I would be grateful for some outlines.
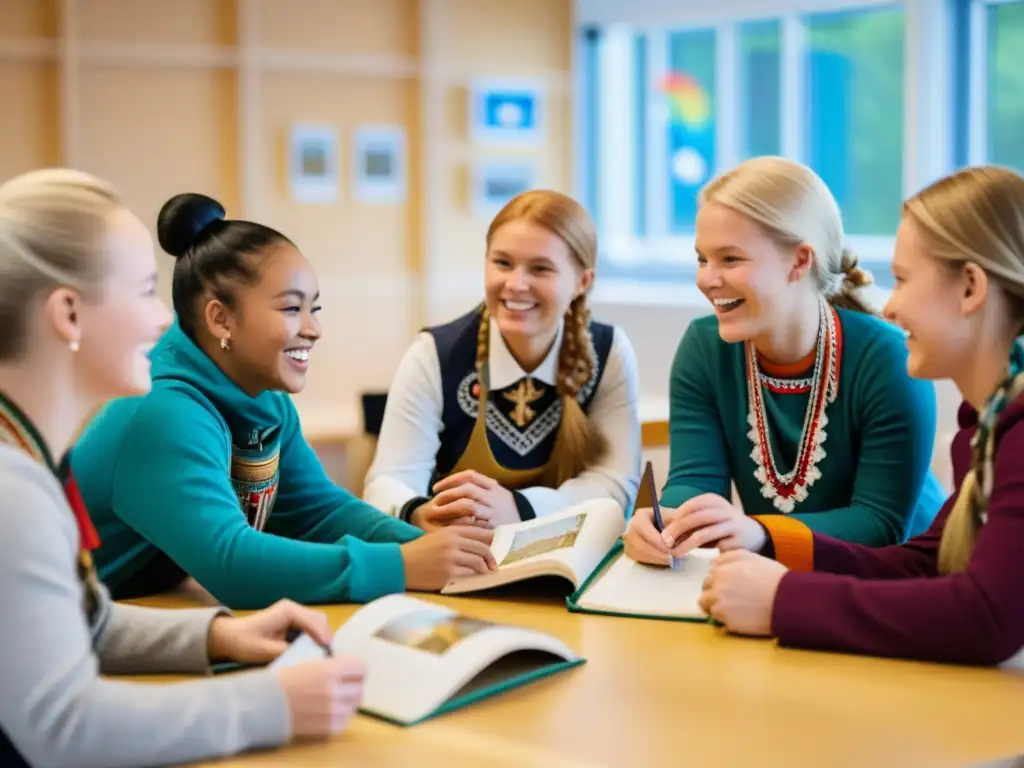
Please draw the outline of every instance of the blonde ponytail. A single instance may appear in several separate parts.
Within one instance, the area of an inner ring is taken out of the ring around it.
[[[841,253],[839,276],[839,284],[836,291],[830,293],[827,298],[830,304],[838,309],[844,309],[873,315],[877,314],[876,310],[866,301],[862,294],[864,289],[871,285],[873,281],[872,275],[858,265],[858,257],[852,249],[845,247]]]
[[[952,510],[947,518],[942,534],[938,558],[938,573],[945,575],[962,571],[966,566],[973,550],[979,529],[977,517],[974,512],[975,505],[979,503],[977,496],[979,490],[976,471],[972,468],[965,476]]]

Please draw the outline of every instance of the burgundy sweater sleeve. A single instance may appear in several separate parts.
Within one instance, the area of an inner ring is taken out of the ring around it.
[[[875,553],[822,541],[820,565],[844,574],[788,571],[780,583],[773,609],[772,630],[781,645],[931,661],[972,664],[999,664],[1024,647],[1024,604],[1019,596],[1024,587],[1024,465],[1019,458],[1024,452],[1024,420],[1009,428],[998,443],[987,525],[982,528],[966,570],[950,576],[934,576],[934,559],[940,520],[924,537],[935,536],[934,541],[907,547],[892,547]],[[819,549],[815,548],[815,566],[819,565]],[[944,509],[942,523],[949,511]]]
[[[813,567],[815,572],[855,576],[864,579],[900,579],[924,576],[936,576],[938,552],[943,528],[954,499],[950,499],[945,503],[928,531],[909,540],[904,544],[875,548],[837,540],[827,536],[815,534],[813,538]]]

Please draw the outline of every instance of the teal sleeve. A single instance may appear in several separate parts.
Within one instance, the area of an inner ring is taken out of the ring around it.
[[[730,499],[732,470],[708,365],[713,356],[712,351],[704,348],[699,328],[692,322],[684,335],[675,354],[670,375],[670,465],[668,477],[660,499],[662,506],[674,508],[703,493],[711,493]]]
[[[304,438],[294,406],[287,400],[283,427],[279,495],[266,530],[290,538],[326,543],[349,541],[353,537],[367,542],[388,543],[403,543],[414,540],[423,534],[422,530],[383,512],[359,499],[330,479],[316,454]]]
[[[404,568],[397,544],[367,543],[350,537],[340,544],[323,544],[291,540],[253,529],[242,514],[229,477],[230,439],[218,416],[187,393],[169,389],[151,393],[141,405],[127,429],[114,468],[112,507],[122,520],[170,558],[225,605],[238,609],[264,608],[284,597],[307,604],[347,601],[364,602],[388,593],[404,591]]]
[[[860,450],[850,506],[822,512],[789,515],[808,526],[812,531],[845,541],[875,547],[899,544],[905,540],[929,470],[936,431],[936,394],[931,382],[911,378],[906,371],[906,350],[902,339],[895,334],[881,332],[866,350],[855,377],[850,377],[846,385],[854,388],[851,404],[860,423]]]

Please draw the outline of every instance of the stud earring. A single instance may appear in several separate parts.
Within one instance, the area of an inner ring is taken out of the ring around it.
[[[220,345],[223,350],[228,351],[230,348],[230,340],[227,338],[221,338]]]
[[[80,348],[80,344],[78,340],[73,340],[69,343],[69,347],[72,353],[77,353]]]

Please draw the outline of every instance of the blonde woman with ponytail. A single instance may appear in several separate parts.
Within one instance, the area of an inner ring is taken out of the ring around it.
[[[361,701],[364,669],[358,658],[335,656],[280,670],[262,669],[175,685],[150,685],[110,679],[109,675],[176,673],[209,674],[217,661],[264,665],[285,650],[290,630],[304,631],[325,645],[332,633],[325,616],[287,601],[240,619],[221,608],[164,610],[115,603],[97,576],[92,557],[101,543],[66,457],[73,436],[87,415],[109,398],[146,393],[152,385],[149,351],[172,318],[156,292],[157,271],[152,240],[143,223],[122,204],[116,191],[103,180],[70,170],[52,169],[25,174],[0,185],[0,499],[0,581],[3,591],[3,619],[0,623],[0,759],[3,766],[138,767],[205,761],[247,750],[282,745],[298,737],[324,737],[344,729]]]
[[[594,223],[578,202],[555,191],[535,190],[516,196],[496,216],[486,234],[485,302],[457,319],[419,334],[401,362],[389,392],[375,459],[368,474],[364,499],[370,503],[427,530],[458,523],[492,527],[542,516],[595,499],[612,499],[626,510],[639,483],[640,448],[636,362],[631,344],[621,329],[591,320],[586,298],[594,279],[597,245]]]
[[[941,505],[943,492],[929,470],[936,426],[935,395],[932,383],[913,380],[907,373],[903,334],[875,314],[862,290],[871,282],[844,241],[840,210],[826,185],[809,167],[785,158],[758,156],[711,181],[702,192],[696,223],[697,285],[713,307],[713,314],[690,323],[676,353],[670,380],[670,470],[661,498],[666,530],[656,531],[650,509],[638,509],[625,536],[626,554],[638,561],[660,564],[702,546],[770,553],[793,567],[809,566],[814,533],[871,546],[893,545],[927,529]]]
[[[956,488],[927,532],[900,546],[873,549],[814,534],[812,572],[801,572],[747,551],[721,554],[704,587],[702,606],[730,629],[743,634],[774,635],[785,645],[941,662],[1024,667],[1024,397],[1024,208],[1024,178],[1009,169],[988,166],[964,169],[934,183],[905,203],[892,267],[897,283],[884,315],[905,330],[909,373],[917,379],[952,379],[963,396],[951,452]]]

